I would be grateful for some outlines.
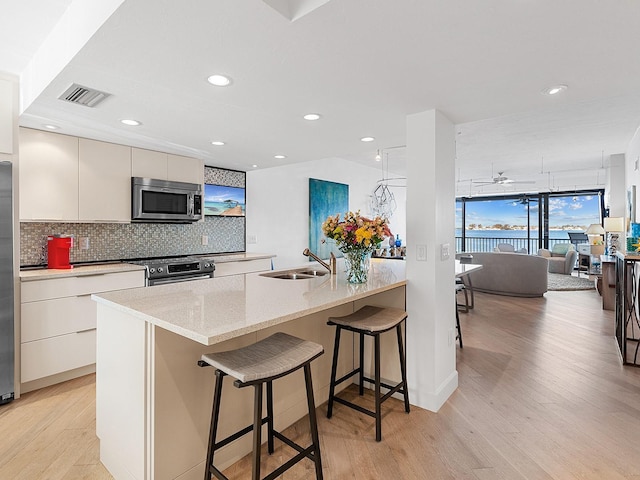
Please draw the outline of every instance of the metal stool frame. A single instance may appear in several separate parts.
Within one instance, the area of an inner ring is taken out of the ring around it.
[[[215,370],[216,379],[214,390],[212,414],[204,479],[211,480],[211,475],[220,480],[230,480],[220,470],[213,465],[215,451],[238,439],[253,430],[253,443],[252,480],[272,480],[279,476],[304,458],[308,458],[314,462],[317,480],[323,480],[315,405],[311,375],[310,362],[322,354],[322,352],[306,362],[278,375],[249,382],[234,381],[234,387],[241,388],[249,386],[254,386],[254,423],[216,443],[215,439],[217,435],[223,380],[227,374],[219,369]],[[304,367],[304,373],[307,397],[312,444],[306,448],[301,446],[274,429],[273,422],[273,380],[287,375],[299,369]],[[269,455],[274,452],[274,438],[277,438],[295,450],[300,452],[262,479],[260,477],[260,458],[262,438],[261,426],[267,423],[267,446]],[[267,390],[267,416],[262,418],[263,394],[263,386],[266,382]],[[197,364],[201,367],[211,366],[206,362],[200,359]]]
[[[331,418],[333,410],[334,401],[349,407],[367,415],[374,417],[376,421],[376,441],[381,441],[381,404],[397,392],[402,393],[404,397],[405,410],[408,414],[410,410],[406,374],[406,358],[404,350],[401,325],[406,322],[406,317],[396,325],[384,330],[372,332],[339,324],[329,321],[327,325],[335,325],[336,329],[328,405],[327,418]],[[380,334],[396,328],[399,352],[402,381],[394,386],[381,382],[380,375]],[[360,338],[359,353],[359,366],[336,381],[338,355],[339,355],[340,334],[342,329],[358,333]],[[364,393],[364,381],[374,384],[375,411],[371,411],[335,395],[335,387],[357,374],[360,374],[359,391],[361,397]],[[374,340],[374,380],[364,376],[364,335],[372,336]],[[381,395],[381,386],[389,390],[385,395]]]

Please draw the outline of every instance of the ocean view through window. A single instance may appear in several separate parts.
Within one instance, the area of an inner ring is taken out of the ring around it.
[[[508,243],[514,246],[516,251],[522,250],[535,255],[539,248],[552,248],[555,243],[566,243],[570,241],[568,233],[583,232],[593,223],[602,223],[603,201],[603,190],[517,195],[493,197],[456,198],[456,252],[493,251],[499,243]]]

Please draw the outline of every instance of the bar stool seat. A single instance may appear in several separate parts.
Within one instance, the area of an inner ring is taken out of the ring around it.
[[[331,419],[333,408],[333,403],[337,402],[373,417],[376,419],[376,441],[381,441],[381,404],[397,392],[402,393],[404,397],[405,411],[409,414],[410,408],[406,375],[406,360],[403,343],[401,325],[407,319],[407,314],[404,310],[396,308],[365,306],[355,312],[345,316],[329,318],[328,325],[336,326],[336,330],[328,406],[327,417]],[[380,334],[396,328],[402,381],[394,386],[381,382],[380,375]],[[359,366],[339,379],[336,378],[340,339],[342,329],[358,333],[360,338],[359,347]],[[356,374],[360,374],[359,391],[360,396],[364,394],[364,381],[374,384],[375,410],[371,411],[335,395],[335,387]],[[372,336],[374,340],[374,379],[364,377],[364,335]],[[381,386],[389,390],[385,395],[381,395]]]
[[[210,480],[212,475],[217,479],[228,480],[213,464],[214,452],[253,430],[253,457],[252,480],[260,480],[260,463],[261,429],[263,424],[267,423],[269,455],[274,452],[273,439],[277,438],[299,452],[299,453],[264,478],[264,480],[275,479],[305,457],[314,460],[317,480],[323,478],[310,368],[310,362],[322,354],[324,350],[322,345],[279,332],[254,344],[239,349],[202,355],[199,366],[214,366],[216,375],[209,441],[205,470],[205,480]],[[273,429],[273,381],[299,369],[304,368],[312,443],[309,447],[302,447]],[[227,375],[235,378],[234,387],[241,388],[254,385],[254,423],[216,443],[216,439],[223,379]],[[262,386],[267,383],[267,416],[262,418]]]

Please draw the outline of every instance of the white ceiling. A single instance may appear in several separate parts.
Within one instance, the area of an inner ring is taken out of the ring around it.
[[[335,157],[383,168],[373,160],[377,149],[383,149],[391,173],[404,173],[404,148],[388,148],[404,145],[406,115],[437,108],[456,124],[458,194],[590,188],[603,185],[610,154],[623,153],[640,122],[640,28],[640,2],[609,0],[485,0],[481,2],[422,0],[268,0],[277,10],[261,0],[126,0],[21,115],[20,125],[41,129],[47,122],[61,126],[59,132],[204,158],[206,164],[243,170]],[[23,71],[60,16],[74,0],[24,0],[9,3],[0,22],[0,70],[23,75],[22,82],[33,81]],[[62,102],[56,98],[73,82],[113,94],[95,109]],[[516,180],[533,180],[537,184],[480,187],[470,182],[495,177],[499,171]],[[215,88],[205,82],[211,73],[224,73],[234,78],[231,87]],[[556,84],[568,84],[568,90],[554,97],[541,95],[541,89]],[[119,124],[121,118],[136,118],[144,124],[132,128]],[[307,112],[322,113],[322,119],[311,123],[301,118]],[[374,135],[376,142],[362,143],[360,137]],[[212,147],[210,140],[226,141],[225,147]],[[274,160],[273,155],[283,153],[285,160]]]

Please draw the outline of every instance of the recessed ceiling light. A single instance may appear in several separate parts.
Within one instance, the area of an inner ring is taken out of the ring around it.
[[[567,85],[559,84],[561,85],[556,85],[546,88],[542,90],[542,93],[548,95],[555,95],[567,89],[568,87]]]
[[[225,142],[219,141],[211,141],[211,144],[215,146],[224,146],[225,144]]]
[[[231,84],[231,79],[228,77],[224,75],[219,74],[215,74],[208,77],[207,81],[211,84],[215,86],[219,86],[222,87],[227,86]]]
[[[49,124],[43,125],[44,128],[51,130],[55,130],[59,129],[59,127],[55,125]]]
[[[279,159],[285,159],[286,157],[285,155],[279,154],[278,155],[274,155],[274,158]]]
[[[373,137],[362,137],[360,140],[363,142],[371,142],[375,140],[375,138]]]
[[[142,123],[134,119],[122,119],[121,122],[122,123],[129,126],[138,126]]]
[[[321,118],[321,115],[316,113],[311,113],[304,115],[303,119],[311,121],[317,120]]]
[[[251,166],[254,168],[258,168],[258,165],[255,164]]]

